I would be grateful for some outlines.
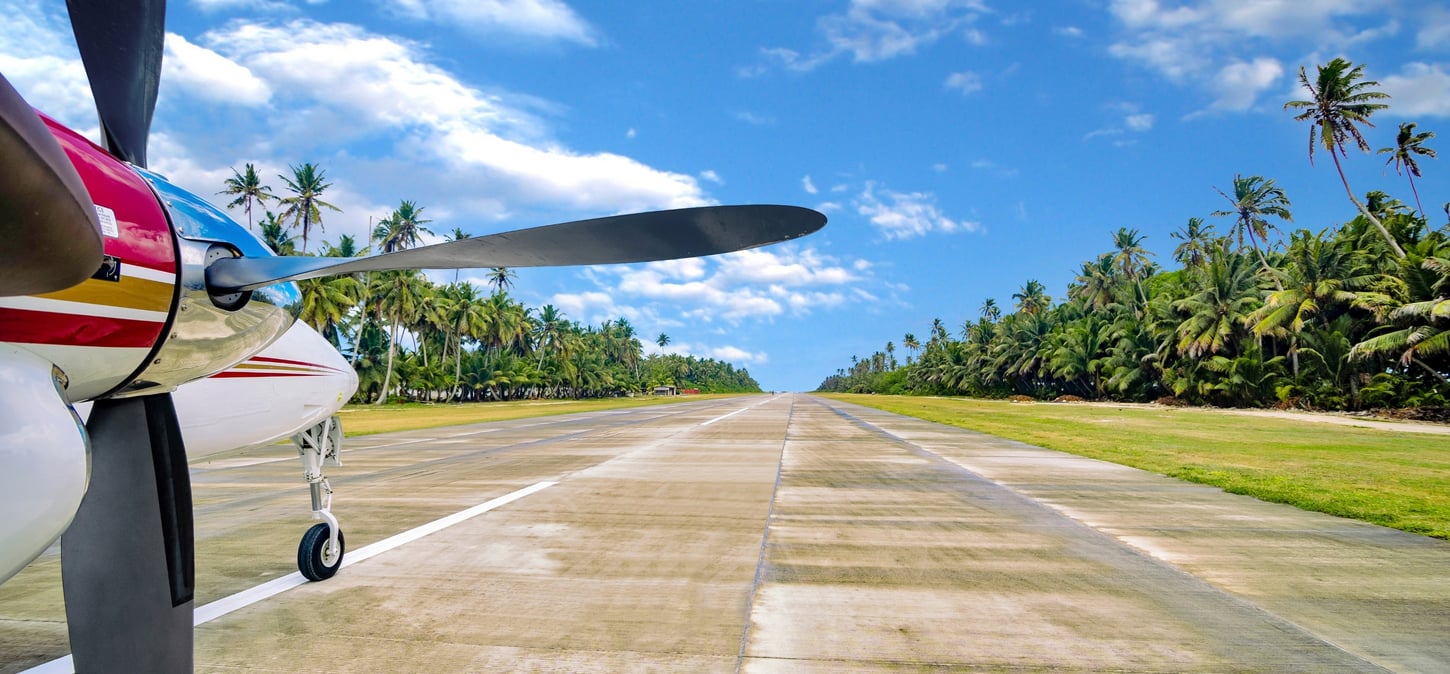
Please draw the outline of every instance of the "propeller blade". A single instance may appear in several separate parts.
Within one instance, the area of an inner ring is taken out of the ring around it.
[[[0,239],[6,243],[0,247],[0,296],[37,294],[59,290],[84,281],[101,266],[102,240],[94,206],[79,175],[43,121],[5,79],[0,76],[0,166],[5,178],[0,181]]]
[[[61,538],[62,583],[75,671],[186,672],[193,671],[194,543],[190,478],[179,426],[170,393],[136,398],[98,400],[87,423],[92,445],[91,480],[76,516]]]
[[[145,168],[147,139],[157,98],[164,38],[165,0],[142,0],[118,3],[114,0],[66,0],[73,30],[97,106],[105,148],[118,158]]]
[[[459,240],[365,258],[273,257],[263,258],[225,258],[207,268],[207,285],[213,292],[248,290],[279,282],[359,272],[405,269],[451,269],[497,267],[541,267],[646,262],[726,253],[794,239],[823,228],[827,217],[816,211],[795,206],[745,205],[704,207],[621,215],[564,223]]]

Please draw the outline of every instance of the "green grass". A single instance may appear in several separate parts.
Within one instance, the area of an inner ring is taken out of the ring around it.
[[[1000,401],[869,395],[827,395],[832,398],[1138,468],[1181,479],[1221,487],[1227,491],[1443,539],[1450,539],[1450,436],[1387,431],[1331,424],[1233,414],[1216,410],[1057,404],[1016,404]]]
[[[667,397],[641,396],[630,398],[611,398],[584,400],[534,400],[481,403],[415,403],[391,404],[379,407],[371,405],[348,405],[339,412],[345,433],[349,437],[396,431],[414,430],[438,427],[626,408],[732,397],[740,394],[708,394]]]

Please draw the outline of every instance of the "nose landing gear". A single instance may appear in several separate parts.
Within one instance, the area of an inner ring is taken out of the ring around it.
[[[309,529],[302,538],[298,550],[298,569],[310,581],[320,581],[332,577],[341,566],[345,549],[344,537],[337,519],[330,511],[332,490],[322,471],[324,461],[330,459],[336,467],[341,465],[338,455],[342,438],[339,418],[334,416],[293,436],[292,439],[300,454],[304,468],[304,475],[311,492],[313,519],[324,520]]]

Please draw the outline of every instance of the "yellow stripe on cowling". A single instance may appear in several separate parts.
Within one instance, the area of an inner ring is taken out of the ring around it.
[[[39,295],[35,297],[90,304],[163,312],[169,312],[175,284],[124,276],[118,281],[89,279],[78,285],[60,291]]]

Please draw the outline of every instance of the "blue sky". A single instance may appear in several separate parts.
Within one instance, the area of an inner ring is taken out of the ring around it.
[[[1211,218],[1236,173],[1273,178],[1293,201],[1294,226],[1320,230],[1353,215],[1327,154],[1307,161],[1308,128],[1281,107],[1302,97],[1296,73],[1340,55],[1362,64],[1393,98],[1367,135],[1374,149],[1391,145],[1400,121],[1450,135],[1450,6],[1434,0],[1063,0],[1027,4],[994,0],[852,0],[610,3],[549,0],[399,0],[303,2],[276,0],[171,0],[162,84],[150,148],[151,167],[204,196],[216,192],[233,167],[255,162],[277,192],[288,164],[319,163],[334,183],[328,195],[344,212],[326,214],[323,239],[359,235],[404,198],[420,203],[440,236],[458,227],[475,235],[621,212],[715,203],[788,203],[818,208],[831,218],[825,230],[799,242],[709,259],[635,266],[520,271],[513,295],[533,306],[552,303],[580,322],[628,317],[646,342],[666,332],[670,350],[723,359],[747,368],[766,389],[809,390],[838,368],[942,319],[954,332],[989,296],[1002,305],[1030,278],[1060,298],[1081,263],[1106,250],[1117,227],[1138,229],[1159,261],[1171,265],[1172,233],[1193,216]],[[61,3],[0,0],[0,70],[33,105],[94,136],[94,111]],[[1346,167],[1356,193],[1380,188],[1410,203],[1408,184],[1374,154],[1353,153]],[[1424,161],[1419,193],[1436,223],[1450,197],[1450,157]]]

